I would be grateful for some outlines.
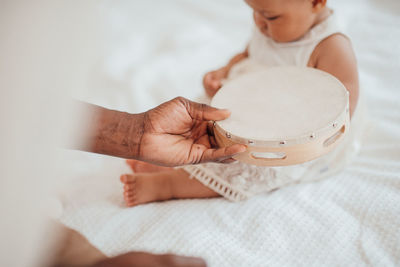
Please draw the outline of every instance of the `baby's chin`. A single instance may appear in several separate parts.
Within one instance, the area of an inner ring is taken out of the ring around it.
[[[281,35],[277,36],[269,33],[266,29],[260,28],[259,27],[260,32],[265,36],[271,39],[277,43],[286,43],[293,42],[297,41],[303,37],[305,33],[296,35]]]
[[[265,36],[269,38],[272,38],[273,39],[266,29],[260,28],[258,28],[261,33]]]
[[[275,42],[278,43],[288,43],[297,41],[302,38],[303,35],[299,37],[297,36],[275,36],[262,32],[262,34],[271,39]]]

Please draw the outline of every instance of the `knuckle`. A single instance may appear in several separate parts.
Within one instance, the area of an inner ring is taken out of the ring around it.
[[[177,97],[173,99],[180,102],[184,102],[186,99],[184,97],[180,96]]]
[[[175,100],[175,102],[180,104],[187,108],[190,106],[190,101],[187,99],[181,96],[179,96],[173,99],[174,102]]]

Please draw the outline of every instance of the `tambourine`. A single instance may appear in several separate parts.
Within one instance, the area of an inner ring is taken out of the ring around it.
[[[341,142],[348,131],[350,123],[349,106],[349,95],[344,85],[335,77],[325,72],[313,68],[289,67],[274,67],[242,75],[226,82],[213,98],[211,105],[220,108],[226,108],[231,111],[231,115],[228,119],[214,123],[214,135],[219,146],[224,147],[234,144],[244,144],[248,146],[246,151],[233,157],[239,161],[260,166],[282,166],[298,164],[315,159],[327,153],[333,149]]]

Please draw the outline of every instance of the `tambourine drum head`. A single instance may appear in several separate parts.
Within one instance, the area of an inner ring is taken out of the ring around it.
[[[310,160],[330,151],[325,147],[320,148],[316,147],[316,141],[322,144],[329,138],[338,133],[344,135],[349,118],[348,105],[348,95],[347,91],[341,82],[330,74],[311,68],[287,67],[274,67],[243,75],[225,83],[212,100],[211,105],[220,108],[227,108],[232,112],[230,117],[226,120],[217,122],[215,130],[219,133],[221,145],[228,145],[232,143],[244,143],[254,150],[270,151],[274,152],[281,151],[285,152],[285,158],[280,163],[278,159],[263,160],[251,154],[247,161],[243,154],[241,160],[251,164],[270,166],[290,165]],[[306,149],[307,144],[310,148],[310,155],[303,153],[303,157],[298,153],[294,153],[290,151],[297,148]],[[297,158],[291,157],[291,153]]]

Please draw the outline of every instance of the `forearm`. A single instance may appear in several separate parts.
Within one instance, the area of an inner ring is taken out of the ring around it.
[[[247,47],[245,51],[234,56],[225,67],[226,71],[229,72],[232,67],[241,61],[247,58],[248,56],[248,54]]]
[[[138,114],[131,114],[114,110],[111,110],[90,104],[78,102],[78,105],[83,105],[88,117],[85,125],[83,125],[79,131],[75,131],[74,137],[78,139],[83,139],[84,142],[79,142],[77,149],[86,151],[125,158],[137,158],[139,155],[139,146],[141,138],[143,135],[144,113]]]

